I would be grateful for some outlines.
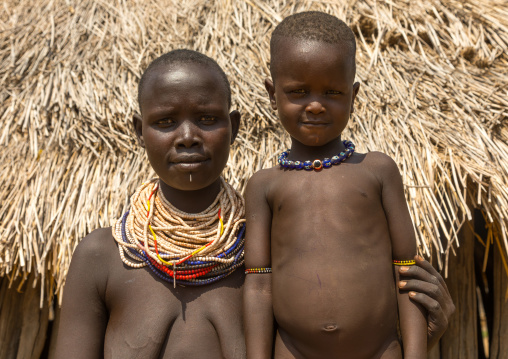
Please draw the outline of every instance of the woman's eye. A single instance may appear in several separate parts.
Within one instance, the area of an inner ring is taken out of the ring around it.
[[[165,118],[167,119],[162,119],[157,121],[156,123],[157,125],[166,127],[171,125],[175,122],[171,119]]]

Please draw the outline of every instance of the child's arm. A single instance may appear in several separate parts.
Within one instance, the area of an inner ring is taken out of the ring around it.
[[[273,312],[272,308],[271,273],[254,273],[246,275],[243,299],[243,308],[246,343],[247,359],[261,358],[266,359],[271,357],[273,342]],[[271,268],[271,252],[270,243],[271,221],[272,214],[266,198],[267,171],[257,172],[249,181],[246,190],[246,220],[245,265],[246,269],[257,268]]]
[[[93,232],[84,239],[77,247],[73,255],[66,281],[60,318],[55,358],[104,358],[104,343],[108,314],[102,298],[99,293],[103,291],[107,277],[104,260],[104,249],[101,243],[105,233],[109,234],[112,229],[101,229]]]
[[[377,155],[382,175],[382,201],[386,216],[392,243],[392,256],[393,260],[413,260],[416,250],[416,242],[414,229],[404,194],[402,180],[398,169],[394,161],[386,155],[379,154]],[[400,327],[402,335],[403,344],[404,358],[408,359],[421,358],[426,358],[427,346],[427,330],[426,313],[420,305],[410,300],[408,292],[401,289],[396,289],[398,302]],[[395,279],[395,283],[399,283],[399,275],[398,266],[394,265]]]
[[[415,256],[416,265],[408,267],[402,265],[398,270],[404,285],[404,289],[409,292],[414,292],[411,297],[412,301],[419,303],[426,309],[427,313],[428,328],[427,345],[429,350],[437,344],[447,328],[449,321],[456,309],[445,282],[439,272],[427,261],[419,256]]]

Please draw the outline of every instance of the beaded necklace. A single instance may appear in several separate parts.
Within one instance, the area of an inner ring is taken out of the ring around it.
[[[133,268],[149,267],[158,277],[173,284],[192,285],[202,285],[211,283],[227,276],[244,263],[244,201],[240,194],[221,178],[221,189],[213,203],[203,212],[192,214],[178,210],[164,196],[160,188],[158,179],[153,179],[139,187],[131,198],[131,208],[113,225],[113,235],[119,246],[120,257],[125,264]]]
[[[347,150],[331,158],[326,158],[322,160],[318,159],[311,161],[295,161],[287,160],[290,150],[282,152],[278,159],[278,163],[280,164],[281,168],[294,169],[299,170],[304,169],[308,171],[314,170],[319,171],[324,168],[329,168],[333,165],[338,165],[344,161],[348,158],[354,153],[355,149],[354,144],[350,141],[345,140],[343,143]]]

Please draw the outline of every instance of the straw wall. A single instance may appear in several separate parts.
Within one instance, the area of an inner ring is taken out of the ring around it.
[[[1,3],[0,23],[0,275],[12,280],[33,273],[43,284],[39,303],[61,293],[73,250],[81,238],[97,227],[108,225],[125,210],[129,194],[143,180],[152,176],[146,159],[133,140],[130,118],[136,110],[136,85],[143,68],[158,55],[176,48],[192,48],[215,58],[228,74],[233,88],[234,107],[243,114],[243,124],[224,176],[235,186],[243,190],[247,178],[260,168],[274,165],[277,154],[288,145],[288,140],[269,107],[262,80],[268,75],[268,40],[273,27],[287,14],[309,9],[326,11],[346,20],[357,35],[358,81],[362,82],[356,110],[344,137],[354,140],[359,151],[381,150],[393,157],[399,165],[422,253],[437,253],[440,267],[446,263],[449,253],[459,248],[457,233],[471,215],[472,205],[481,209],[490,225],[489,240],[483,244],[507,254],[508,198],[508,109],[508,5],[504,0],[460,1],[342,1],[136,1],[7,1]]]

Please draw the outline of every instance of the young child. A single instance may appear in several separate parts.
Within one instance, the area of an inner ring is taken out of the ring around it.
[[[139,139],[158,178],[141,185],[131,199],[130,209],[113,227],[94,231],[79,244],[73,256],[66,283],[56,353],[56,358],[245,358],[245,349],[241,312],[241,297],[244,278],[243,263],[244,206],[242,197],[220,177],[228,159],[231,144],[237,135],[240,118],[238,110],[230,112],[231,94],[227,77],[217,63],[204,55],[188,50],[176,50],[162,56],[151,63],[140,80],[138,98],[142,117],[135,116],[133,122]]]
[[[246,192],[246,274],[244,308],[247,358],[294,358],[403,358],[397,327],[397,308],[399,313],[404,358],[426,358],[427,325],[425,316],[417,305],[409,299],[408,293],[396,290],[395,283],[398,279],[397,264],[413,264],[416,248],[414,230],[404,196],[402,180],[396,165],[390,157],[378,152],[363,154],[354,152],[354,145],[340,137],[349,120],[360,85],[355,82],[355,38],[348,26],[333,16],[318,12],[307,12],[290,16],[282,21],[273,32],[270,44],[271,58],[270,70],[272,78],[265,81],[272,108],[277,111],[282,124],[291,137],[291,149],[281,154],[278,166],[257,172],[249,181]],[[274,347],[273,316],[277,322]]]

